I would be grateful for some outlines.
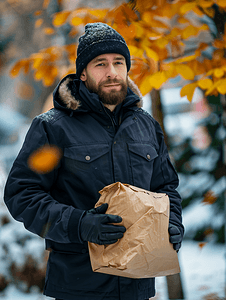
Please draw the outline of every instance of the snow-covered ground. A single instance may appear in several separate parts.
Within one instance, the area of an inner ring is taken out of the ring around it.
[[[225,258],[225,249],[224,245],[208,243],[202,248],[200,248],[198,242],[188,241],[183,241],[183,245],[179,253],[179,258],[181,269],[181,276],[185,298],[187,300],[214,300],[225,299]],[[31,294],[25,294],[20,292],[13,286],[9,286],[6,290],[4,294],[0,295],[0,300],[52,300],[52,298],[46,297],[40,294],[35,291]],[[160,277],[156,279],[157,296],[152,300],[168,300],[167,292],[166,277]]]

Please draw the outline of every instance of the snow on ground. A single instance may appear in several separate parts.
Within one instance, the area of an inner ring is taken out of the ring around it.
[[[200,248],[198,243],[190,240],[185,240],[179,253],[179,258],[181,269],[181,276],[184,293],[186,300],[202,300],[206,299],[211,300],[225,299],[225,265],[225,247],[224,245],[208,243],[202,248]],[[52,298],[46,297],[34,291],[32,294],[25,294],[18,291],[15,287],[11,285],[6,290],[4,294],[0,295],[0,300],[52,300]],[[167,292],[166,279],[165,277],[156,278],[156,282],[157,296],[152,300],[168,300]],[[205,297],[210,294],[216,295],[209,298]]]

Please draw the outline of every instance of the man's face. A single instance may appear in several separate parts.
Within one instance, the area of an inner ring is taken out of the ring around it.
[[[86,86],[90,92],[97,93],[99,97],[103,104],[112,105],[117,105],[121,103],[125,98],[127,94],[127,89],[128,83],[126,62],[124,56],[118,54],[112,53],[114,54],[105,54],[98,56],[91,61],[83,71],[81,76],[81,80],[84,81]]]

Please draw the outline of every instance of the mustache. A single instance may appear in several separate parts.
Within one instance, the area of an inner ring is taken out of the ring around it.
[[[122,84],[123,80],[113,79],[108,79],[106,80],[100,83],[102,84],[99,85],[103,86],[104,85],[111,84],[115,83]]]

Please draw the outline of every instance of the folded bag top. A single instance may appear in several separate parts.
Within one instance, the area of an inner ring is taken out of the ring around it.
[[[146,278],[171,275],[180,272],[179,264],[177,254],[169,240],[168,228],[169,222],[169,199],[167,195],[163,193],[155,193],[133,186],[117,182],[105,187],[100,192],[101,196],[95,207],[97,207],[104,203],[108,203],[108,207],[107,214],[115,214],[121,216],[123,220],[121,224],[127,228],[123,238],[116,243],[106,246],[89,243],[89,250],[92,268],[94,272],[97,272],[126,277],[133,278]]]

